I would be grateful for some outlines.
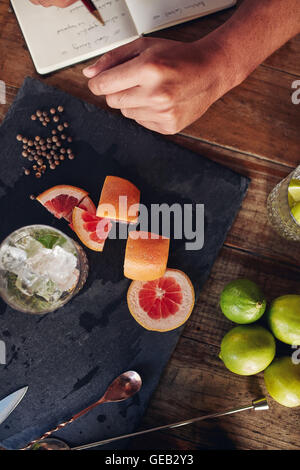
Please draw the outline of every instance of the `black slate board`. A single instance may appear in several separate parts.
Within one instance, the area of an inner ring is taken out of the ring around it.
[[[185,251],[184,241],[171,241],[169,267],[182,269],[190,276],[198,296],[247,191],[249,180],[211,161],[178,146],[122,117],[106,112],[31,78],[27,78],[0,129],[0,211],[1,217],[0,240],[21,226],[37,223],[52,225],[75,237],[66,223],[53,218],[41,205],[28,199],[31,193],[36,194],[56,184],[71,184],[88,190],[96,203],[105,177],[110,174],[127,178],[141,189],[143,202],[148,206],[152,203],[205,203],[205,244],[201,251]],[[0,441],[9,448],[20,447],[99,398],[112,379],[125,370],[136,369],[143,377],[143,387],[140,393],[128,401],[120,404],[107,404],[94,410],[55,435],[72,444],[76,445],[133,431],[138,425],[163,370],[173,351],[182,329],[163,334],[146,331],[134,321],[127,309],[126,294],[130,281],[123,278],[122,268],[126,241],[109,240],[102,255],[87,250],[91,268],[87,283],[81,293],[62,309],[44,316],[32,316],[17,312],[8,307],[0,299],[0,339],[5,340],[7,348],[7,364],[0,366],[0,398],[25,385],[29,385],[29,391],[19,406],[0,427]],[[50,131],[29,119],[30,115],[38,109],[47,109],[60,104],[66,108],[65,117],[71,124],[71,134],[77,138],[73,146],[77,159],[66,162],[54,172],[49,172],[40,180],[23,175],[20,143],[16,141],[16,134],[46,136]],[[125,443],[120,443],[116,448],[121,448]]]

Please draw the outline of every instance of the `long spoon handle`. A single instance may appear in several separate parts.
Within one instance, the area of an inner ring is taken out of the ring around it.
[[[156,427],[140,431],[133,433],[127,434],[112,438],[80,446],[74,447],[70,450],[82,450],[91,448],[99,446],[120,440],[145,434],[161,430],[174,428],[190,424],[204,420],[209,419],[217,418],[223,416],[229,415],[244,411],[253,409],[256,410],[268,410],[269,408],[266,397],[262,397],[253,401],[251,405],[241,407],[221,412],[214,413],[199,417],[194,418],[187,420],[181,421],[171,424]]]
[[[101,399],[89,406],[83,410],[82,410],[76,414],[68,420],[62,423],[61,423],[54,428],[50,430],[45,433],[39,438],[32,441],[25,447],[20,450],[26,450],[30,448],[35,444],[40,441],[47,438],[53,433],[63,428],[77,419],[91,410],[105,401],[104,397],[101,398]]]

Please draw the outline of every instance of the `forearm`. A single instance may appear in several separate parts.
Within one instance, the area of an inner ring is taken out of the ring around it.
[[[222,54],[226,63],[228,72],[226,85],[229,89],[239,84],[261,63],[270,55],[291,38],[300,32],[300,0],[245,0],[242,4],[229,20],[216,30],[207,36],[206,40],[212,40],[216,43]]]

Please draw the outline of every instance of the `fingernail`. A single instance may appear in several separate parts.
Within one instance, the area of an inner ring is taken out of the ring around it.
[[[92,76],[94,73],[94,69],[97,63],[97,62],[87,67],[82,70],[83,74],[87,76],[88,77]]]

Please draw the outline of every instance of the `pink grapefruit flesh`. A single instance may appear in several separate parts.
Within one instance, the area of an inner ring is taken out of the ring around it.
[[[191,282],[187,275],[181,271],[173,269],[167,269],[163,277],[152,281],[133,281],[130,286],[128,291],[127,298],[128,305],[130,312],[137,322],[147,329],[160,332],[172,330],[182,325],[189,317],[193,308],[195,299],[194,290]]]
[[[45,191],[39,195],[36,199],[50,212],[57,218],[60,219],[68,216],[72,212],[73,208],[79,204],[88,194],[85,190],[73,186],[67,185],[59,185],[51,188]]]
[[[75,207],[72,214],[72,225],[73,229],[83,244],[92,250],[97,251],[103,251],[105,241],[108,236],[111,229],[112,225],[109,219],[103,219],[99,218],[83,209]]]

